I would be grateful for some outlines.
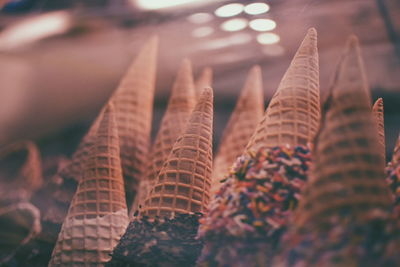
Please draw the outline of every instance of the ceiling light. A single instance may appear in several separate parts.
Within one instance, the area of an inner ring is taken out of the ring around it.
[[[136,6],[142,9],[147,10],[165,9],[180,6],[186,6],[193,5],[191,6],[198,5],[203,5],[207,3],[213,1],[211,0],[131,0]]]
[[[219,17],[231,17],[239,14],[243,11],[244,7],[242,4],[238,3],[233,3],[229,4],[222,6],[215,10],[215,15]]]
[[[211,35],[214,31],[215,30],[211,27],[199,27],[192,31],[191,35],[194,37],[199,38],[205,37]]]
[[[0,50],[4,50],[16,48],[29,44],[42,39],[48,37],[55,35],[64,33],[71,27],[72,21],[71,15],[65,11],[57,11],[55,12],[51,12],[41,15],[26,19],[11,26],[5,29],[0,35]]]
[[[261,44],[265,45],[270,44],[274,44],[279,42],[280,40],[280,36],[274,33],[262,33],[257,36],[257,41]]]
[[[249,25],[251,29],[255,30],[256,31],[270,31],[276,28],[276,22],[270,19],[257,19],[250,21]]]
[[[212,20],[213,18],[214,17],[210,14],[206,13],[196,13],[187,17],[188,21],[192,22],[190,23],[199,24],[206,23]]]
[[[231,32],[235,31],[239,31],[247,27],[248,22],[246,19],[240,18],[234,18],[236,19],[232,19],[228,20],[221,24],[221,26],[220,26],[222,30]]]
[[[257,2],[259,3],[254,3],[246,5],[244,9],[244,12],[250,15],[257,15],[265,13],[269,11],[270,9],[269,5],[265,3]]]

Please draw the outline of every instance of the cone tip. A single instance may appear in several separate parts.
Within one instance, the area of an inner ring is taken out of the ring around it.
[[[308,29],[307,34],[308,35],[315,36],[316,37],[317,36],[317,32],[316,28],[312,27]]]
[[[261,69],[260,65],[257,64],[257,65],[252,66],[251,70],[249,71],[253,73],[255,72],[256,73],[260,73],[261,75]]]
[[[213,89],[210,87],[204,87],[201,91],[201,98],[200,96],[201,100],[203,98],[207,98],[207,99],[211,97],[213,97]]]
[[[159,36],[156,34],[154,34],[149,38],[148,43],[154,45],[154,46],[158,46],[159,40]]]

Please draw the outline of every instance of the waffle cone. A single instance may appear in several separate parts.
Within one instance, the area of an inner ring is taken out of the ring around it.
[[[99,122],[99,118],[101,118],[101,111],[100,114],[95,120],[84,137],[79,144],[78,147],[72,156],[71,160],[58,174],[65,179],[72,179],[78,182],[82,175],[82,167],[87,160],[89,153],[89,151],[94,142],[95,138],[95,134],[97,130]]]
[[[350,38],[337,71],[336,76],[321,124],[321,128],[316,138],[314,150],[314,166],[311,173],[311,179],[303,194],[295,220],[296,225],[301,227],[306,225],[320,229],[335,216],[350,216],[359,222],[365,221],[372,211],[387,210],[391,203],[388,187],[384,179],[384,164],[380,152],[380,146],[375,122],[370,107],[370,97],[360,54],[357,37]]]
[[[377,125],[379,137],[379,141],[381,145],[381,152],[383,156],[384,160],[385,160],[386,153],[385,140],[384,120],[384,105],[383,100],[382,98],[378,98],[374,104],[373,107],[373,114]]]
[[[230,166],[235,162],[236,158],[242,154],[250,138],[254,132],[256,127],[263,115],[264,108],[261,70],[259,66],[254,66],[250,71],[230,119],[223,133],[219,148],[213,164],[212,183],[212,192],[218,190],[221,184],[220,181],[228,172]]]
[[[136,194],[138,185],[142,175],[147,157],[150,140],[150,134],[152,121],[153,105],[155,86],[156,63],[158,42],[158,38],[154,36],[146,43],[120,83],[111,100],[114,103],[116,112],[116,120],[120,139],[121,157],[123,172],[128,203],[131,204]]]
[[[163,164],[167,158],[176,140],[182,133],[187,123],[196,102],[191,63],[186,58],[182,63],[174,84],[166,111],[162,119],[159,131],[158,132],[155,141],[149,154],[148,165],[146,169],[145,178],[141,183],[139,193],[136,201],[139,203],[143,202],[148,192],[154,184],[160,170]],[[136,207],[135,203],[132,207]]]
[[[168,158],[164,164],[159,174],[155,185],[151,190],[145,202],[142,214],[152,217],[157,216],[169,216],[178,213],[203,212],[206,208],[209,201],[209,193],[211,181],[212,155],[213,96],[212,88],[205,88],[191,116],[184,132],[176,141]]]
[[[211,68],[209,67],[205,67],[207,68],[204,68],[199,76],[195,82],[196,96],[196,97],[198,100],[202,91],[205,87],[212,87],[213,76],[213,72]]]
[[[399,135],[396,142],[393,152],[391,163],[392,163],[394,167],[395,166],[399,164],[400,164],[400,135]]]
[[[312,28],[308,32],[293,59],[281,82],[255,132],[247,145],[246,150],[256,150],[262,146],[267,146],[271,147],[281,145],[305,145],[313,139],[318,128],[320,115],[319,86],[319,73],[317,43],[317,35],[316,30]]]
[[[31,197],[33,193],[41,187],[43,183],[41,159],[39,151],[36,145],[30,141],[21,141],[4,147],[0,152],[0,201],[13,202],[17,200],[27,200]]]
[[[124,186],[121,168],[118,133],[114,116],[114,108],[110,103],[105,109],[96,134],[96,139],[90,151],[88,159],[83,168],[83,175],[73,199],[55,246],[49,266],[102,265],[110,259],[110,254],[124,232],[128,223]]]

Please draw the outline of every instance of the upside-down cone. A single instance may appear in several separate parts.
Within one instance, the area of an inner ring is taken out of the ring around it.
[[[336,74],[336,77],[321,125],[321,129],[316,138],[314,153],[314,167],[311,174],[311,179],[305,190],[295,217],[295,225],[299,227],[311,227],[311,229],[321,229],[335,216],[346,214],[351,217],[354,222],[361,223],[376,210],[388,211],[391,201],[387,185],[384,179],[384,163],[380,153],[381,149],[378,137],[376,124],[370,108],[370,98],[357,38],[352,36],[348,42],[347,46]]]
[[[131,204],[137,192],[140,179],[142,178],[145,164],[147,159],[150,140],[150,134],[152,121],[153,105],[155,86],[156,63],[157,55],[158,39],[155,35],[145,44],[121,81],[111,99],[115,106],[116,114],[116,121],[120,140],[121,158],[128,204]]]
[[[230,167],[235,161],[237,157],[241,155],[261,118],[262,118],[264,109],[263,97],[262,78],[260,66],[255,66],[250,70],[236,105],[222,136],[221,142],[214,160],[212,178],[212,192],[217,191],[221,184],[220,181],[228,172]]]
[[[385,161],[386,152],[385,139],[384,120],[384,105],[383,100],[382,98],[378,98],[375,102],[373,106],[373,114],[377,125],[379,137],[379,141],[381,145],[382,150],[381,152],[383,156],[383,157]]]
[[[252,150],[255,151],[262,146],[267,146],[271,147],[281,145],[305,145],[313,139],[318,128],[320,115],[319,84],[319,72],[317,42],[317,34],[315,29],[311,28],[308,32],[293,59],[269,105],[262,120],[258,125],[246,148],[246,151]]]
[[[164,164],[159,174],[155,185],[151,190],[145,202],[142,214],[152,217],[157,216],[170,216],[178,213],[201,212],[205,210],[209,201],[209,193],[211,182],[212,158],[212,139],[213,117],[213,93],[211,88],[205,88],[202,93],[191,115],[186,128],[183,133],[176,141],[168,158]]]
[[[184,130],[188,120],[196,102],[191,64],[189,60],[185,59],[182,63],[173,86],[166,111],[162,119],[161,124],[154,143],[149,154],[148,163],[144,178],[141,183],[136,203],[142,204],[147,195],[148,192],[154,184],[160,170],[163,164],[167,158],[177,138]],[[134,204],[132,211],[136,208]]]
[[[195,87],[196,97],[198,100],[202,91],[205,87],[212,87],[213,76],[213,72],[211,68],[209,67],[205,67],[207,68],[204,68],[199,76],[195,82]]]
[[[119,140],[114,111],[112,104],[108,104],[104,111],[96,134],[96,138],[89,153],[87,161],[83,167],[83,174],[63,225],[55,246],[49,266],[73,266],[102,265],[110,259],[110,254],[124,232],[128,223],[124,184],[121,167],[119,144]]]

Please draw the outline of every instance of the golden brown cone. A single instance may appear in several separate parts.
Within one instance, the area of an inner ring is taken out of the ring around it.
[[[95,134],[97,130],[102,111],[100,113],[90,127],[88,131],[78,146],[78,147],[72,156],[71,160],[59,173],[60,176],[65,179],[72,179],[78,182],[82,175],[82,165],[86,162],[90,149],[93,144]]]
[[[247,79],[243,87],[235,108],[223,133],[219,148],[214,160],[212,178],[212,184],[211,191],[214,192],[218,190],[221,184],[220,181],[228,172],[230,167],[235,162],[236,158],[242,154],[250,138],[254,132],[256,127],[263,115],[264,107],[263,99],[262,76],[260,66],[254,66],[248,74]]]
[[[177,140],[168,158],[164,164],[159,174],[155,185],[151,190],[145,202],[142,214],[152,217],[157,216],[172,216],[177,213],[203,212],[206,208],[209,201],[209,193],[211,181],[212,159],[212,138],[213,116],[213,93],[211,88],[205,88],[202,93],[196,106],[183,133]]]
[[[6,146],[0,151],[0,202],[13,202],[23,200],[29,200],[33,193],[41,187],[43,183],[41,160],[39,149],[37,147],[32,141],[21,141],[16,143]]]
[[[262,146],[268,146],[270,147],[282,145],[305,145],[313,139],[318,128],[320,116],[319,75],[318,55],[317,46],[317,34],[315,28],[310,28],[308,32],[293,59],[267,109],[263,118],[258,125],[246,148],[246,151],[255,150]]]
[[[348,42],[337,71],[332,90],[327,102],[320,130],[316,138],[314,150],[314,168],[312,169],[310,181],[304,192],[295,217],[294,225],[298,227],[311,227],[315,229],[321,229],[326,223],[331,222],[333,217],[352,216],[353,220],[360,222],[366,219],[372,214],[388,211],[391,201],[387,185],[384,179],[384,166],[380,151],[380,146],[375,122],[370,107],[370,100],[357,38],[352,36]]]
[[[213,75],[213,73],[212,68],[208,67],[207,67],[205,68],[204,68],[199,76],[195,82],[195,86],[196,98],[197,100],[199,98],[202,91],[205,87],[212,87]]]
[[[378,98],[375,102],[373,106],[373,114],[377,125],[379,137],[379,141],[381,145],[381,151],[385,162],[386,154],[385,138],[384,121],[384,105],[383,100],[382,98]]]
[[[162,119],[161,124],[154,143],[149,154],[148,163],[145,174],[145,179],[141,181],[140,189],[135,203],[142,204],[148,192],[154,184],[160,170],[163,164],[167,158],[176,140],[183,131],[192,112],[196,102],[195,93],[191,63],[188,59],[184,59],[182,62],[173,86],[166,111]],[[132,205],[132,211],[137,208],[137,204]]]
[[[117,89],[111,99],[115,106],[116,112],[116,120],[120,139],[121,155],[122,165],[128,204],[131,204],[137,192],[139,182],[143,174],[145,163],[147,158],[150,141],[150,135],[152,120],[155,85],[156,64],[158,43],[158,36],[153,36],[143,47],[123,78]]]
[[[66,218],[64,222],[56,243],[49,266],[102,265],[110,259],[110,254],[124,232],[128,223],[124,184],[121,167],[118,132],[115,120],[115,112],[112,104],[108,104],[104,111],[96,134],[96,138],[86,162],[83,167],[83,175],[79,183],[77,191],[74,196]]]

